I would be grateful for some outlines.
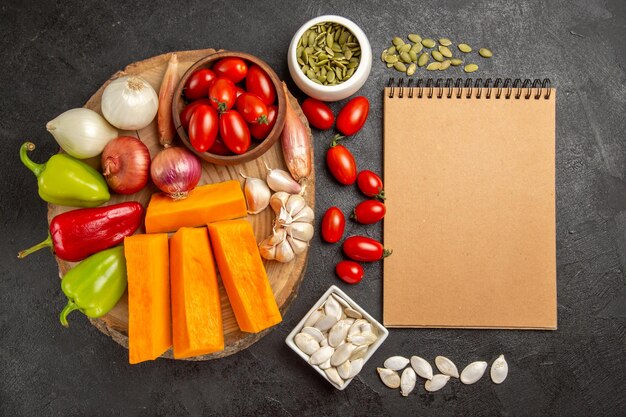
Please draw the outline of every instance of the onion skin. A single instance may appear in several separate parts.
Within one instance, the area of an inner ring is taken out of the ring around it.
[[[198,183],[201,177],[201,164],[198,158],[186,149],[179,147],[169,147],[158,153],[152,161],[150,171],[152,180],[159,189],[174,199],[178,200],[186,198],[188,194]]]
[[[119,194],[132,194],[138,192],[146,186],[149,177],[150,163],[150,156],[148,148],[139,139],[128,136],[123,136],[114,139],[107,144],[104,149],[101,158],[101,163],[103,170],[103,174],[110,188],[115,192]]]
[[[294,179],[298,182],[309,177],[312,167],[312,149],[310,132],[294,111],[290,101],[286,85],[283,82],[283,87],[286,100],[286,115],[284,127],[281,136],[281,141],[284,158],[289,171]]]
[[[174,92],[176,86],[180,79],[178,71],[178,60],[177,56],[174,52],[171,56],[159,90],[159,104],[157,116],[157,122],[159,138],[160,143],[165,147],[170,147],[176,134],[176,132],[171,111]]]

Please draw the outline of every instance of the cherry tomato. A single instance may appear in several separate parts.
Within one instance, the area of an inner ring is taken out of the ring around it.
[[[353,261],[344,260],[339,262],[336,266],[335,271],[338,277],[348,284],[355,284],[359,283],[362,279],[364,275],[364,271],[361,265]]]
[[[352,185],[356,180],[356,175],[357,171],[355,159],[351,152],[346,147],[337,144],[336,139],[332,144],[330,149],[327,151],[326,158],[327,165],[330,170],[332,175],[343,185]]]
[[[245,80],[246,90],[251,93],[256,94],[266,105],[270,105],[274,103],[276,99],[276,93],[272,81],[265,71],[256,65],[252,65],[248,70],[248,74]]]
[[[219,122],[219,131],[223,142],[229,150],[236,154],[243,154],[249,149],[251,142],[249,129],[243,117],[236,111],[230,110],[220,115]]]
[[[188,130],[190,142],[195,149],[200,152],[205,152],[211,148],[217,136],[218,130],[218,115],[216,110],[208,104],[202,104],[196,108],[191,117]]]
[[[243,88],[242,88],[238,86],[235,86],[236,90],[236,98],[239,98],[240,95],[246,92],[245,91]]]
[[[377,200],[365,200],[356,206],[353,212],[351,217],[359,223],[364,224],[371,224],[375,223],[379,221],[385,216],[386,210],[386,206],[381,202]]]
[[[311,98],[307,98],[302,104],[301,108],[309,123],[314,127],[320,130],[329,130],[333,125],[335,117],[332,111],[328,105],[318,100]]]
[[[190,100],[194,100],[207,97],[209,88],[212,82],[215,80],[216,76],[212,70],[204,68],[196,71],[189,77],[185,85],[184,92],[185,96]]]
[[[372,262],[377,261],[391,255],[392,251],[383,248],[383,245],[379,242],[368,237],[360,236],[351,236],[344,241],[342,247],[344,254],[354,261],[367,262]]]
[[[267,116],[268,124],[252,124],[249,126],[252,136],[257,140],[262,140],[266,138],[274,127],[277,118],[278,110],[275,105],[268,105],[267,108]]]
[[[188,130],[189,123],[194,112],[197,107],[203,104],[210,104],[210,99],[206,98],[204,99],[197,100],[190,103],[182,110],[180,114],[180,118],[181,124],[186,131]]]
[[[211,101],[211,105],[221,113],[230,110],[234,105],[236,98],[236,89],[234,84],[230,79],[220,77],[215,79],[209,88],[209,98]]]
[[[383,183],[381,179],[378,175],[371,171],[367,170],[364,170],[358,173],[357,180],[357,184],[360,191],[365,195],[369,197],[373,197],[378,198],[384,200],[385,196],[383,187]]]
[[[214,145],[210,148],[208,152],[214,154],[224,156],[233,155],[233,153],[225,146],[223,142],[219,136],[218,136],[213,144]]]
[[[267,107],[259,97],[250,93],[243,93],[236,101],[235,105],[237,110],[248,123],[253,124],[268,124],[268,111]]]
[[[337,128],[343,135],[348,136],[355,134],[362,128],[367,118],[369,110],[369,101],[364,96],[358,96],[346,103],[337,116],[337,122],[336,124]]]
[[[336,243],[342,239],[345,228],[345,217],[342,211],[337,207],[330,207],[326,212],[323,217],[321,225],[322,233],[322,238],[329,243]]]
[[[246,76],[248,72],[248,67],[244,60],[240,58],[234,57],[227,57],[229,58],[224,58],[218,61],[213,65],[212,69],[216,75],[216,76],[230,79],[233,83],[237,83],[243,80]]]

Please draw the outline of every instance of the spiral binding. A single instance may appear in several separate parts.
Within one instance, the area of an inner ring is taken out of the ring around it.
[[[474,98],[479,99],[483,97],[487,99],[494,97],[498,99],[502,98],[507,99],[520,99],[524,91],[524,100],[533,97],[537,100],[543,95],[544,99],[549,99],[551,94],[551,81],[547,77],[543,80],[537,79],[513,80],[509,78],[504,79],[498,78],[494,81],[489,77],[483,82],[481,78],[474,80],[470,78],[464,80],[460,78],[454,79],[450,78],[434,80],[430,78],[426,80],[418,79],[414,87],[412,78],[408,80],[406,87],[404,85],[404,78],[399,78],[396,87],[393,82],[395,78],[391,77],[388,82],[389,98],[404,98],[406,89],[408,98],[424,98],[444,98],[452,98],[456,89],[456,99],[461,99],[464,93],[465,98]]]

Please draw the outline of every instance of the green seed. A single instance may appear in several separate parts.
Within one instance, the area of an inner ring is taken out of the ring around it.
[[[420,35],[416,34],[410,34],[409,33],[408,38],[411,42],[418,43],[422,41],[422,39]]]
[[[447,58],[451,58],[452,57],[452,53],[450,49],[446,46],[439,46],[438,48],[440,53],[445,57]]]
[[[467,73],[470,73],[475,71],[478,69],[478,65],[474,64],[469,64],[464,67],[464,71]]]
[[[439,41],[440,45],[445,46],[450,46],[452,43],[450,39],[446,38],[440,38]]]
[[[398,37],[394,37],[392,41],[393,45],[397,46],[396,47],[404,45],[405,43],[402,39]]]
[[[333,44],[331,48],[333,50],[331,51],[337,52],[341,52],[342,50],[340,45],[338,44]]]
[[[407,68],[406,73],[409,77],[410,76],[414,74],[416,70],[416,66],[417,67],[415,63],[413,63]]]
[[[400,60],[406,63],[410,63],[411,62],[411,58],[409,54],[406,52],[402,52],[400,55]]]
[[[327,78],[326,76],[318,75],[317,77],[317,81],[318,80],[322,83],[326,82]]]
[[[416,53],[416,54],[421,52],[423,48],[423,46],[420,40],[420,43],[416,43],[412,46],[410,50]]]
[[[451,61],[447,59],[443,61],[442,60],[439,70],[444,70],[449,68],[451,64]]]
[[[452,60],[451,58],[451,65],[454,66],[458,66],[462,64],[463,62],[462,60],[457,58],[453,58]]]
[[[492,51],[486,48],[480,48],[479,50],[479,54],[484,58],[491,58],[493,55]]]
[[[300,66],[302,66],[306,65],[302,59],[301,58],[297,58],[297,62],[298,62]]]
[[[397,52],[397,50],[395,46],[393,46],[387,49],[387,53],[390,55],[395,55]]]
[[[334,42],[334,38],[332,34],[330,33],[329,32],[326,36],[326,44],[331,47],[333,46]]]
[[[346,49],[346,51],[344,53],[345,58],[349,60],[352,58],[353,54],[352,50],[348,49]]]
[[[402,53],[403,52],[409,52],[411,48],[411,45],[409,44],[404,44],[406,45],[402,45],[398,50],[398,52]]]
[[[414,51],[412,50],[408,53],[411,60],[411,62],[417,62],[417,53]]]
[[[347,78],[351,77],[354,73],[355,72],[355,68],[349,68],[346,72],[346,78]]]
[[[436,44],[434,40],[429,38],[425,38],[427,39],[423,39],[421,42],[423,46],[429,48],[433,48]]]
[[[387,63],[386,66],[387,64],[387,68],[389,68],[393,67],[394,64],[392,63]]]
[[[304,74],[305,72],[305,75],[310,68],[308,65],[304,65],[303,67],[302,65],[302,70]]]
[[[385,49],[385,51],[384,49],[381,55],[381,60],[384,62],[386,62],[385,59],[387,55],[387,51],[389,50]]]
[[[297,48],[296,54],[297,58],[301,58],[302,54],[304,50],[304,47],[301,46]]]
[[[335,80],[335,72],[333,71],[329,71],[327,74],[327,80],[329,83],[333,83]]]
[[[427,65],[426,69],[430,71],[439,70],[441,66],[441,63],[439,62],[433,62]]]
[[[398,56],[396,55],[387,55],[385,58],[385,62],[393,64],[394,63],[398,61]]]
[[[394,68],[399,71],[402,72],[406,72],[407,70],[407,68],[405,64],[401,62],[398,62],[394,63]]]
[[[310,80],[314,82],[314,83],[322,85],[322,81],[321,83],[318,79],[314,78]]]
[[[354,68],[358,67],[359,63],[357,62],[352,62],[352,61],[346,66],[349,68]]]
[[[309,33],[308,40],[308,44],[309,46],[314,45],[316,41],[315,40],[316,36],[315,32],[311,31]]]
[[[430,58],[428,53],[425,52],[420,55],[418,59],[418,65],[419,67],[423,67],[428,62],[429,58]]]
[[[472,49],[468,44],[462,43],[457,46],[460,51],[466,53],[468,53],[472,51]]]
[[[437,61],[442,62],[444,59],[443,55],[438,51],[432,51],[431,54],[434,60],[435,59]]]
[[[316,77],[316,75],[314,71],[312,70],[308,70],[306,74],[309,79],[312,79]]]

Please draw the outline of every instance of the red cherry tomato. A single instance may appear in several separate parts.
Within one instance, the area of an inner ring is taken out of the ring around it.
[[[236,98],[239,98],[240,95],[246,92],[245,91],[243,88],[242,88],[238,86],[235,86],[236,90]]]
[[[203,104],[210,104],[210,99],[206,98],[204,99],[197,100],[190,103],[182,110],[180,114],[180,118],[181,124],[186,131],[188,130],[189,123],[194,112],[197,107]]]
[[[225,156],[233,155],[233,153],[226,147],[221,139],[222,138],[217,137],[212,147],[208,151],[209,153],[218,155]]]
[[[237,110],[248,123],[253,124],[268,124],[268,111],[267,107],[259,97],[250,93],[245,93],[238,97],[235,105]]]
[[[339,262],[336,266],[335,271],[338,277],[348,284],[355,284],[359,283],[362,279],[364,275],[364,271],[361,265],[353,261],[344,260]]]
[[[326,212],[323,217],[321,225],[322,237],[327,243],[336,243],[342,239],[345,228],[345,217],[341,210],[337,207],[330,207]]]
[[[302,104],[301,108],[309,123],[314,127],[320,130],[329,130],[333,125],[335,117],[332,111],[328,105],[318,100],[311,98],[307,98]]]
[[[224,77],[230,79],[233,83],[237,83],[243,80],[246,76],[248,72],[248,67],[244,60],[240,58],[234,57],[227,57],[229,58],[224,58],[218,61],[213,65],[212,69],[217,77]]]
[[[216,110],[208,104],[202,104],[196,108],[191,117],[188,130],[190,142],[195,149],[200,152],[205,152],[211,148],[217,136],[218,130],[218,115]]]
[[[326,158],[327,165],[333,176],[343,185],[351,185],[356,181],[357,169],[354,157],[350,151],[342,145],[338,145],[336,140],[331,144],[331,148],[327,151]]]
[[[270,78],[265,71],[256,65],[252,65],[248,70],[248,74],[245,80],[246,90],[258,96],[266,105],[270,105],[274,103],[276,99],[276,91]]]
[[[360,236],[351,236],[344,241],[342,247],[344,254],[354,261],[367,262],[374,262],[391,255],[392,251],[384,249],[381,243],[368,237]]]
[[[275,124],[278,112],[276,105],[267,106],[267,116],[268,124],[250,124],[249,128],[252,135],[255,139],[260,141],[266,138],[269,134],[273,128]]]
[[[220,115],[219,124],[219,129],[220,135],[224,143],[229,150],[236,154],[243,154],[249,149],[251,142],[249,129],[243,117],[236,111],[230,110]]]
[[[367,118],[369,110],[369,101],[364,96],[358,96],[346,103],[337,116],[337,122],[336,124],[337,128],[343,135],[348,136],[355,134],[362,128]]]
[[[184,88],[184,95],[190,100],[194,100],[207,97],[210,84],[215,80],[216,76],[212,70],[204,68],[196,71],[188,78]]]
[[[209,98],[211,101],[211,105],[221,113],[230,110],[234,105],[236,98],[236,89],[234,84],[230,79],[224,78],[216,78],[209,88]]]
[[[365,200],[356,206],[353,212],[351,217],[359,223],[364,224],[371,224],[375,223],[379,221],[385,216],[386,210],[386,206],[381,202],[377,200]]]
[[[381,179],[378,175],[371,171],[367,170],[364,170],[358,173],[357,180],[357,184],[360,191],[365,195],[369,197],[373,197],[378,198],[384,200],[385,196],[383,187],[383,183]]]

